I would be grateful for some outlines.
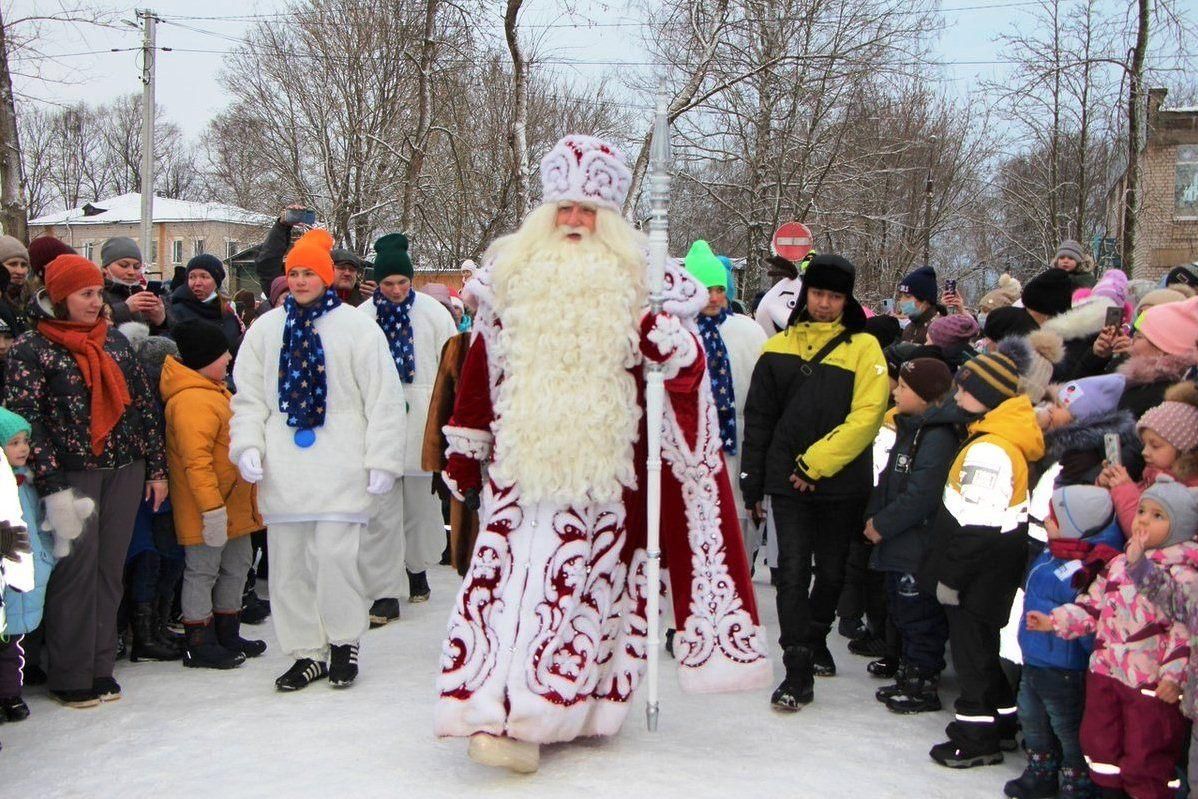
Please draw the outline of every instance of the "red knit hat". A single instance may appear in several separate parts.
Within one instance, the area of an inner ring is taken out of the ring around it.
[[[33,240],[28,247],[29,259],[31,267],[39,278],[44,278],[46,266],[57,257],[64,254],[75,254],[75,250],[64,242],[52,236],[42,236]]]
[[[62,302],[69,295],[88,287],[102,287],[104,283],[99,267],[84,257],[74,254],[62,254],[47,265],[45,272],[45,287],[52,303]]]

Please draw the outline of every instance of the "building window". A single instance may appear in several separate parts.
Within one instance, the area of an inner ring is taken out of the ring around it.
[[[180,239],[175,239],[173,243],[172,263],[177,266],[183,264],[183,241]]]
[[[194,239],[193,256],[198,256],[205,253],[205,240],[201,238]]]
[[[148,263],[154,264],[158,264],[159,241],[156,239],[152,239],[151,244],[151,252],[149,255]],[[143,259],[143,261],[147,259]]]
[[[84,249],[84,257],[89,260],[94,260],[93,256],[94,254],[94,244],[91,240],[84,243],[83,251]]]
[[[239,243],[235,240],[226,241],[226,260],[230,259],[239,252]]]
[[[1175,179],[1175,208],[1174,213],[1175,217],[1198,218],[1198,145],[1184,145],[1178,147],[1177,152]]]

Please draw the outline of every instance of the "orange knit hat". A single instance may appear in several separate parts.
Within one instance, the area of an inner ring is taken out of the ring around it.
[[[62,302],[69,295],[88,287],[102,287],[104,283],[99,267],[84,257],[72,253],[58,256],[47,265],[45,273],[45,287],[52,303]]]
[[[303,234],[295,243],[285,258],[285,273],[297,267],[310,269],[318,275],[326,286],[332,286],[334,279],[333,264],[331,253],[335,240],[327,230],[315,228]]]

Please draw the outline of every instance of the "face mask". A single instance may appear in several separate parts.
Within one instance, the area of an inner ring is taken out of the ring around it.
[[[907,300],[909,301],[904,301],[899,304],[899,309],[902,314],[909,317],[917,315],[917,307],[914,300]]]
[[[212,294],[207,297],[203,302],[210,302],[214,300],[218,296],[218,292],[214,291],[213,290]]]

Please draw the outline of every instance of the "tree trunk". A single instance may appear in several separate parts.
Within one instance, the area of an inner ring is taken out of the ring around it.
[[[426,4],[422,46],[421,46],[418,83],[417,122],[405,176],[403,202],[400,220],[401,227],[405,232],[411,229],[417,185],[423,168],[432,116],[432,67],[436,52],[434,37],[439,4],[439,0],[427,0]]]
[[[510,136],[517,203],[517,218],[523,218],[531,208],[529,162],[527,136],[528,100],[528,84],[527,63],[518,40],[518,15],[522,7],[523,0],[507,0],[504,22],[505,35],[513,67],[514,106]]]
[[[1149,0],[1138,0],[1138,27],[1129,74],[1129,91],[1127,113],[1128,125],[1126,186],[1124,195],[1122,252],[1123,270],[1130,275],[1135,268],[1134,256],[1139,199],[1140,173],[1139,149],[1144,127],[1144,115],[1141,109],[1143,93],[1144,65],[1149,35]]]
[[[8,63],[7,43],[2,10],[0,8],[0,219],[4,232],[26,243],[28,239],[28,222],[27,209],[24,198],[20,145],[11,76]]]

